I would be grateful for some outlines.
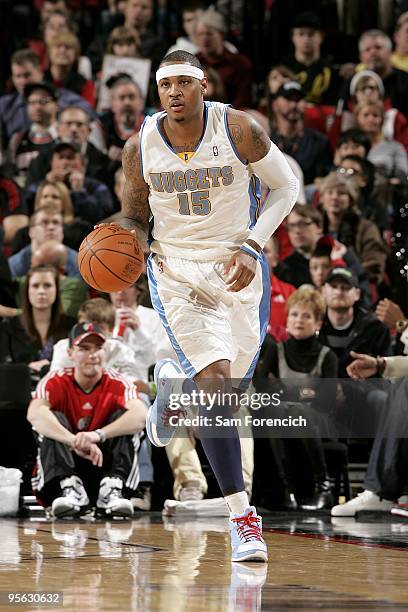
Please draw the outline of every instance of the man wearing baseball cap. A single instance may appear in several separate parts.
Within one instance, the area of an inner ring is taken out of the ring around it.
[[[339,366],[338,377],[343,378],[348,377],[346,369],[352,360],[350,351],[372,355],[389,355],[391,350],[390,334],[386,326],[376,318],[375,314],[365,309],[358,304],[361,293],[356,276],[350,268],[336,267],[330,271],[323,286],[323,293],[327,306],[327,312],[319,336],[321,342],[333,349],[339,360]]]
[[[275,126],[272,131],[271,138],[283,152],[294,158],[300,165],[304,174],[305,185],[313,183],[316,177],[322,177],[328,175],[332,162],[332,157],[329,142],[325,135],[315,130],[304,127],[304,112],[305,106],[304,102],[305,92],[298,81],[287,81],[277,91],[272,102],[272,109],[274,116]]]
[[[31,124],[27,130],[14,133],[10,140],[8,148],[8,157],[12,166],[13,173],[20,185],[24,187],[28,168],[31,162],[57,138],[56,122],[58,107],[56,91],[52,84],[44,82],[28,83],[24,88],[24,97],[27,107],[27,111]]]
[[[323,41],[322,24],[318,15],[312,12],[307,11],[296,14],[292,28],[292,41],[294,48],[294,54],[285,59],[284,63],[296,75],[296,79],[301,83],[305,90],[305,95],[307,102],[318,105],[327,104],[336,104],[340,83],[338,75],[328,60],[321,57],[320,49]]]
[[[32,426],[39,449],[37,463],[32,480],[32,486],[38,498],[56,518],[75,518],[87,513],[94,505],[96,515],[112,518],[118,517],[131,518],[133,511],[132,503],[126,498],[137,487],[138,479],[137,453],[140,445],[139,435],[145,425],[146,411],[145,405],[138,397],[136,388],[120,375],[104,368],[105,353],[104,349],[105,337],[100,326],[87,322],[75,324],[69,335],[69,355],[75,367],[51,372],[39,382],[32,401],[29,406],[27,417]]]

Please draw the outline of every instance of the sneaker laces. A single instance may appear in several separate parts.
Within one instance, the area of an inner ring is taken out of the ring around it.
[[[245,542],[262,539],[260,524],[260,517],[256,516],[252,510],[246,515],[235,518],[232,518],[231,521],[237,524],[237,531],[240,538]]]

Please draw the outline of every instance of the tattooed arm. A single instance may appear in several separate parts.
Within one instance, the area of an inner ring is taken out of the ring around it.
[[[135,230],[136,238],[140,241],[144,249],[148,249],[147,243],[148,225],[150,213],[150,209],[148,200],[149,190],[148,186],[143,177],[140,157],[139,140],[138,134],[129,138],[124,147],[122,155],[122,163],[126,182],[125,183],[122,201],[122,217],[119,223],[128,230]]]
[[[264,157],[269,151],[271,144],[269,137],[264,130],[256,121],[254,118],[245,112],[229,109],[228,112],[228,122],[231,138],[241,158],[245,161],[252,162],[256,162]]]
[[[253,279],[255,272],[255,263],[259,253],[295,204],[299,188],[297,180],[283,154],[269,138],[267,134],[251,116],[243,112],[228,109],[227,119],[231,138],[241,159],[249,164],[249,170],[255,173],[270,190],[255,225],[251,230],[240,250],[232,256],[226,267],[227,271],[234,270],[228,282],[230,291],[238,291],[247,286]]]

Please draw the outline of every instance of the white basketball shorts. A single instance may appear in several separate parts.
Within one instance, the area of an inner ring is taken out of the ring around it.
[[[256,274],[249,286],[236,293],[227,291],[224,266],[230,257],[222,261],[195,261],[153,254],[148,258],[147,271],[152,302],[154,308],[158,313],[187,376],[192,378],[203,369],[214,362],[225,359],[231,361],[231,378],[241,380],[243,389],[251,378],[258,358],[261,345],[264,339],[269,319],[270,299],[270,282],[268,266],[262,254],[257,263]]]

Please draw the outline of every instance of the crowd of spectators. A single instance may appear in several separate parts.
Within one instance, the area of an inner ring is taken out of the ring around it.
[[[383,376],[389,359],[398,358],[397,375],[406,375],[408,307],[408,2],[391,2],[393,12],[385,23],[374,14],[365,20],[355,11],[349,24],[340,2],[265,2],[248,16],[244,3],[193,1],[155,3],[151,0],[80,2],[69,0],[39,0],[31,5],[16,3],[16,27],[5,37],[0,104],[0,364],[26,363],[34,384],[49,371],[71,366],[67,336],[72,324],[89,322],[103,329],[107,364],[136,386],[146,406],[152,401],[151,367],[162,357],[173,356],[172,348],[149,301],[144,279],[126,291],[108,295],[92,293],[79,276],[76,257],[79,245],[94,224],[118,214],[123,186],[122,149],[127,139],[140,130],[145,116],[159,110],[154,73],[166,52],[182,49],[198,55],[209,81],[207,99],[223,101],[252,114],[287,158],[301,182],[300,200],[265,248],[271,275],[271,312],[267,338],[258,364],[257,377],[279,380],[299,378],[301,388],[310,390],[312,378],[344,379]],[[309,441],[298,439],[296,444],[271,439],[269,447],[285,490],[284,507],[320,508],[336,505],[324,453],[324,431]],[[175,478],[174,495],[181,500],[202,499],[208,489],[192,435],[169,446],[166,453]],[[387,488],[382,482],[380,441],[376,441],[371,459],[364,500],[378,505],[382,491],[392,491],[393,502],[402,493],[403,481]],[[139,451],[140,485],[131,495],[134,509],[148,509],[154,476],[149,444],[143,441]],[[289,453],[295,461],[309,462],[312,490],[306,499],[297,494],[285,461]],[[318,392],[318,413],[343,400],[347,391],[339,385]],[[255,476],[252,438],[243,442],[245,483],[249,493]],[[392,411],[377,422],[395,431]],[[300,398],[287,389],[287,401],[296,404]],[[328,28],[328,15],[337,19],[337,29]],[[396,418],[401,420],[402,403],[397,401]],[[312,409],[303,402],[297,410]]]

